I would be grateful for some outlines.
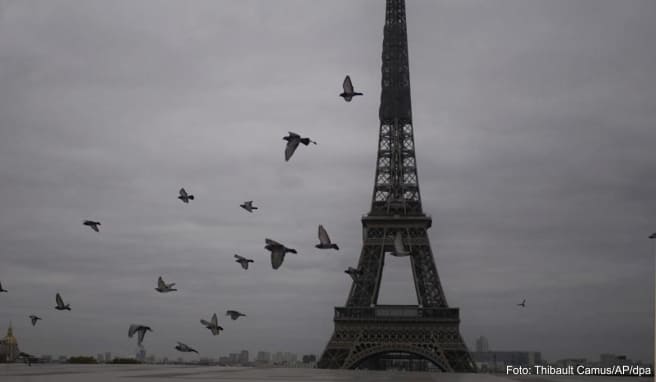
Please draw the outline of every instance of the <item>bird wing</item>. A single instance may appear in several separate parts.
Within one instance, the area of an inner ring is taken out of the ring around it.
[[[287,144],[286,146],[285,153],[285,160],[288,161],[292,156],[299,145],[300,141],[299,139],[290,139]]]
[[[140,327],[140,325],[132,324],[131,324],[129,328],[128,334],[129,338],[132,338],[136,332]]]
[[[158,282],[158,288],[161,289],[167,289],[167,285],[164,282],[161,276],[158,279],[157,284]]]
[[[221,327],[217,326],[212,326],[210,329],[212,334],[214,335],[218,335],[222,329]]]
[[[285,254],[285,248],[281,246],[282,247],[277,247],[272,249],[271,252],[271,261],[273,269],[278,269],[281,265],[283,262]]]
[[[99,229],[97,224],[95,223],[91,224],[90,226],[95,232],[99,232]]]
[[[146,331],[144,328],[140,328],[138,332],[138,343],[140,346],[143,341]]]
[[[245,258],[237,254],[234,255],[234,257],[238,260],[236,261],[241,261],[246,260]]]
[[[288,132],[288,137],[291,138],[300,138],[300,135],[296,133],[292,132]]]
[[[331,242],[326,230],[325,229],[322,225],[319,225],[318,230],[318,235],[320,243],[324,245],[328,245],[332,243]]]
[[[203,319],[200,320],[201,324],[202,324],[207,327],[210,327],[211,324],[209,324],[211,323]]]
[[[188,195],[185,189],[183,188],[181,188],[179,192],[180,196],[187,199]]]
[[[57,293],[56,296],[56,300],[57,306],[61,307],[64,306],[64,303],[59,293]]]
[[[353,86],[351,81],[350,76],[347,75],[345,79],[344,78],[343,87],[344,93],[350,94],[353,93]]]
[[[395,253],[400,255],[403,254],[407,254],[407,252],[405,249],[401,232],[397,232],[394,242],[394,245]]]
[[[218,324],[218,319],[216,313],[214,313],[211,319],[211,322],[213,326],[217,326]]]

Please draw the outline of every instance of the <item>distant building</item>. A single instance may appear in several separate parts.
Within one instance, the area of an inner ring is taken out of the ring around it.
[[[249,363],[249,352],[246,350],[242,350],[239,355],[238,363],[244,366],[248,365]]]
[[[102,353],[98,353],[96,358],[98,363],[102,363],[104,362],[104,358]]]
[[[610,367],[616,365],[631,365],[635,363],[624,355],[619,355],[607,353],[602,353],[604,354],[600,354],[600,367]]]
[[[292,365],[296,363],[297,361],[297,354],[288,352],[285,352],[284,357],[284,363],[286,363],[288,365]]]
[[[486,352],[472,352],[471,355],[478,368],[483,372],[488,371],[492,372],[497,371],[505,371],[505,366],[510,365],[516,366],[531,367],[535,365],[542,364],[541,352],[521,351],[488,351]]]
[[[230,364],[230,357],[226,356],[220,356],[218,360],[218,364],[221,366],[226,366]]]
[[[566,359],[561,359],[554,362],[554,366],[563,368],[570,367],[568,366],[576,367],[580,365],[586,365],[587,363],[587,359],[583,358],[568,358]]]
[[[271,362],[271,354],[268,352],[262,351],[258,351],[255,362],[260,363],[267,364]]]
[[[43,363],[51,363],[52,361],[52,356],[48,354],[46,355],[42,355],[40,359],[40,362]]]
[[[60,355],[58,358],[58,362],[61,363],[66,363],[68,361],[68,357],[64,355]]]
[[[13,334],[13,330],[10,322],[8,329],[7,334],[0,342],[0,363],[11,362],[15,362],[18,358],[20,352],[17,341]]]
[[[105,363],[111,363],[112,361],[112,357],[111,352],[105,352]]]
[[[239,354],[237,353],[230,353],[229,356],[229,363],[233,365],[238,363],[239,361]]]
[[[482,353],[485,352],[489,352],[489,344],[487,338],[483,336],[480,336],[476,341],[476,352]]]
[[[281,352],[275,352],[277,353],[273,354],[272,359],[273,364],[282,364],[284,360],[284,354]]]

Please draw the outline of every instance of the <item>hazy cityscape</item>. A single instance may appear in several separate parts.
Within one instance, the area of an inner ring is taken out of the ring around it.
[[[548,382],[557,376],[649,377],[656,365],[656,183],[656,127],[656,51],[653,47],[655,2],[646,0],[557,2],[549,0],[331,1],[200,0],[189,5],[173,0],[129,2],[62,0],[40,3],[0,0],[0,195],[0,375],[11,381],[139,380],[143,378],[309,381],[432,381],[485,382],[498,377],[523,382]]]

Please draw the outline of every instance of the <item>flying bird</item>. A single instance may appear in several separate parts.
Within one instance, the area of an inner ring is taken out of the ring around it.
[[[30,315],[29,317],[33,326],[35,326],[38,320],[42,320],[43,319],[35,315]]]
[[[178,200],[179,199],[185,203],[189,203],[189,200],[194,200],[194,195],[189,195],[184,188],[181,188],[179,192]]]
[[[58,292],[56,295],[56,302],[57,306],[54,308],[57,310],[67,310],[71,311],[71,309],[70,304],[64,304],[63,300],[60,294]]]
[[[285,161],[289,161],[292,156],[299,145],[301,143],[307,146],[310,143],[318,144],[316,142],[311,140],[308,138],[301,138],[301,136],[293,132],[289,132],[287,136],[282,139],[287,141],[285,153]]]
[[[218,325],[218,321],[216,313],[214,313],[209,323],[207,320],[201,319],[200,321],[205,327],[211,331],[214,336],[218,335],[223,328],[222,327]]]
[[[128,334],[129,338],[133,337],[135,333],[138,333],[138,344],[140,347],[142,343],[145,335],[147,331],[151,331],[152,332],[151,328],[147,326],[135,324],[131,324],[129,328]]]
[[[521,302],[523,303],[518,303],[517,305],[525,308],[525,304],[526,300],[525,299]]]
[[[256,210],[259,208],[255,206],[253,206],[253,202],[252,200],[250,201],[245,201],[242,205],[241,203],[240,207],[246,210],[251,213],[254,211],[252,210]]]
[[[237,311],[233,310],[228,310],[227,309],[226,314],[228,317],[229,315],[232,320],[236,320],[240,317],[242,316],[246,316],[246,315]]]
[[[656,233],[654,233],[650,235],[649,238],[650,239],[656,239]]]
[[[358,282],[359,281],[359,277],[362,276],[363,272],[363,270],[361,269],[356,269],[352,267],[348,267],[348,269],[344,271],[347,274],[352,278],[354,282]]]
[[[0,292],[4,292],[7,293],[8,291],[9,290],[3,289],[1,282],[0,284]]]
[[[83,221],[83,225],[89,226],[90,228],[96,232],[99,232],[99,228],[98,228],[101,224],[100,222],[88,220]]]
[[[332,248],[336,250],[340,250],[337,244],[332,244],[327,232],[323,226],[319,224],[318,229],[318,235],[320,243],[315,246],[316,248],[323,249],[327,249]]]
[[[237,254],[236,254],[233,256],[237,259],[236,262],[240,263],[243,269],[246,270],[248,269],[249,263],[253,263],[255,261],[251,259],[248,259]]]
[[[178,291],[172,287],[175,286],[175,283],[166,284],[163,280],[161,276],[160,275],[157,281],[157,288],[155,288],[155,290],[161,293],[165,293],[174,291]]]
[[[285,247],[285,246],[273,240],[267,238],[265,240],[266,246],[265,244],[265,249],[271,251],[271,261],[273,269],[278,269],[283,262],[285,256],[288,252],[296,254],[298,253],[295,249]]]
[[[411,253],[405,249],[405,246],[403,242],[403,238],[401,233],[399,230],[396,234],[394,242],[394,250],[392,253],[392,255],[399,257],[407,256]]]
[[[347,75],[343,83],[343,93],[340,94],[340,97],[343,97],[346,102],[350,102],[354,96],[362,96],[363,94],[364,93],[355,92],[351,81],[350,76]]]
[[[181,352],[193,352],[198,354],[198,351],[181,342],[177,342],[178,344],[179,345],[175,346],[175,349]]]

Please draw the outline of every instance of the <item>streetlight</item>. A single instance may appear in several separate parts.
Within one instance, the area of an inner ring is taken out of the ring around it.
[[[653,368],[652,372],[655,377],[656,375],[656,245],[652,243],[652,251],[654,255],[655,267],[654,281],[655,285],[654,296],[655,300],[654,301],[654,359]],[[652,240],[656,239],[656,232],[647,237]],[[656,376],[655,379],[656,382]]]

